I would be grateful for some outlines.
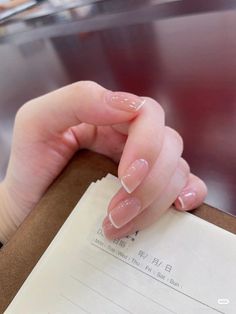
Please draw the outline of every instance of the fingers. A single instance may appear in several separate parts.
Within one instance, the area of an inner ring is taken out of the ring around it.
[[[103,228],[105,236],[109,239],[119,238],[133,233],[138,230],[142,230],[153,223],[169,208],[176,198],[177,196],[186,185],[188,180],[189,174],[189,168],[186,162],[182,159],[180,159],[177,167],[168,185],[164,190],[160,197],[155,200],[151,205],[132,220],[121,228],[119,229],[115,228],[111,223],[107,216],[103,223]]]
[[[113,92],[109,91],[97,84],[93,82],[82,81],[65,87],[33,100],[32,100],[21,108],[16,118],[25,124],[23,125],[30,124],[31,128],[36,128],[47,133],[60,134],[67,129],[82,122],[95,125],[110,125],[128,121],[132,119],[137,115],[137,111],[141,108],[144,100],[139,97],[131,94],[119,92]]]
[[[98,153],[100,153],[109,157],[118,163],[120,160],[124,147],[125,143],[127,139],[127,136],[120,133],[115,130],[109,126],[97,127],[90,124],[83,123],[71,128],[75,137],[79,142],[79,149],[89,149]]]
[[[113,226],[108,218],[104,219],[103,228],[105,234],[108,239],[120,238],[133,233],[138,230],[141,230],[149,226],[158,220],[161,216],[171,206],[175,199],[175,207],[180,210],[189,210],[198,207],[203,201],[206,196],[207,192],[207,188],[204,182],[200,179],[194,175],[189,173],[189,168],[186,162],[181,158],[177,168],[168,185],[163,192],[160,197],[155,200],[151,205],[132,220],[122,227],[118,229]],[[185,199],[181,202],[179,202],[179,197]],[[191,196],[193,192],[194,196]],[[177,194],[179,196],[176,198]]]
[[[119,159],[123,149],[118,171],[123,187],[111,201],[108,211],[109,219],[105,218],[105,225],[109,225],[113,233],[122,234],[138,227],[142,228],[170,206],[175,201],[176,208],[184,210],[191,209],[202,201],[206,193],[206,188],[201,180],[191,175],[188,182],[185,174],[190,172],[188,166],[181,158],[183,143],[178,133],[164,125],[164,114],[160,105],[150,98],[143,98],[127,93],[109,91],[94,82],[79,82],[60,89],[31,101],[22,107],[16,117],[15,138],[15,149],[18,153],[18,158],[11,158],[12,173],[17,172],[13,169],[18,169],[18,178],[22,178],[26,175],[34,178],[24,185],[31,194],[34,187],[37,198],[42,194],[46,187],[62,169],[69,159],[78,148],[85,147]],[[26,160],[24,168],[19,160],[19,150],[22,154],[22,160]],[[40,171],[40,177],[29,175]],[[19,139],[24,139],[23,143],[19,149]],[[17,180],[18,186],[22,186],[21,180]],[[155,200],[155,207],[150,206]],[[27,160],[33,161],[31,165]],[[40,179],[41,183],[36,186]]]
[[[125,187],[131,192],[142,180],[142,174],[143,178],[151,168],[153,163],[157,157],[162,146],[164,129],[164,115],[160,105],[151,99],[145,98],[145,102],[143,106],[139,111],[137,115],[134,119],[118,124],[111,125],[111,128],[104,126],[98,129],[94,125],[83,123],[73,128],[73,132],[79,140],[81,146],[79,147],[88,148],[107,155],[118,161],[120,160],[122,151],[123,151],[122,158],[119,167],[119,175]],[[132,171],[132,169],[136,169],[138,167],[140,171]],[[133,176],[129,174],[131,169]],[[138,173],[138,179],[134,172]],[[134,183],[131,187],[128,183]],[[132,164],[132,168],[128,167]]]
[[[124,188],[128,193],[132,193],[141,183],[153,166],[161,150],[164,134],[164,114],[163,110],[157,102],[149,98],[145,98],[145,104],[142,108],[140,113],[130,125],[128,131],[128,136],[120,162],[118,172],[119,177]],[[124,131],[125,130],[118,126],[120,131]]]
[[[174,204],[177,209],[182,210],[190,210],[195,208],[201,205],[205,198],[207,193],[207,188],[205,184],[201,179],[196,176],[192,174],[190,174],[187,184],[181,192],[176,200]]]
[[[73,155],[83,144],[89,148],[94,137],[100,140],[95,142],[99,147],[100,152],[108,156],[112,156],[107,149],[108,146],[112,146],[116,156],[119,156],[125,141],[124,135],[118,136],[115,132],[111,133],[108,125],[124,123],[134,120],[139,113],[143,103],[143,99],[137,96],[126,93],[109,91],[94,82],[80,82],[65,87],[26,103],[17,113],[15,124],[11,155],[5,181],[17,203],[21,203],[22,212],[26,208],[25,212],[28,212],[38,201],[47,188],[63,169]],[[80,133],[81,136],[77,137],[75,132],[79,125],[81,126]],[[103,127],[96,127],[96,125],[103,125]],[[104,132],[105,127],[109,129]],[[82,128],[86,125],[85,129]]]
[[[133,193],[129,194],[122,188],[113,198],[109,206],[108,211],[109,219],[116,228],[120,228],[136,217],[156,199],[159,198],[169,183],[178,166],[183,147],[182,141],[177,133],[173,130],[169,128],[165,128],[164,143],[161,151],[151,171],[147,176],[142,183]]]

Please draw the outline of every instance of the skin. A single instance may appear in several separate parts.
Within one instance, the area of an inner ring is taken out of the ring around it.
[[[183,141],[177,132],[165,126],[163,109],[155,100],[126,93],[112,93],[94,82],[86,81],[81,81],[35,99],[23,105],[16,115],[10,160],[6,176],[0,185],[0,240],[5,243],[38,202],[49,186],[63,169],[77,150],[84,148],[103,154],[111,158],[119,164],[118,168],[119,178],[123,177],[129,167],[134,161],[142,158],[147,161],[148,168],[139,185],[130,194],[123,188],[114,196],[108,208],[108,214],[122,200],[131,197],[140,200],[141,207],[137,215],[120,228],[115,228],[106,216],[103,225],[105,235],[109,238],[121,237],[136,230],[147,227],[152,223],[175,202],[177,209],[189,210],[201,204],[207,192],[205,184],[197,177],[190,173],[189,165],[182,159]],[[178,197],[182,192],[183,196],[185,192],[194,191],[194,197],[188,205],[188,198],[186,198],[185,207],[181,207]],[[143,104],[137,111],[127,104],[141,103]]]

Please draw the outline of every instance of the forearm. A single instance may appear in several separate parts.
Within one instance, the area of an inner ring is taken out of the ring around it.
[[[0,242],[4,244],[9,240],[16,230],[19,224],[17,220],[12,214],[12,203],[3,183],[1,183],[0,186]]]

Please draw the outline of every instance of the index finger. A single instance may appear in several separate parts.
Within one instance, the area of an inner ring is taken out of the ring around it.
[[[118,169],[119,177],[124,188],[128,193],[132,193],[140,184],[147,175],[155,163],[160,153],[163,143],[164,133],[165,129],[164,112],[161,106],[154,100],[150,98],[145,98],[145,105],[141,108],[140,113],[130,124],[128,132],[128,136]]]

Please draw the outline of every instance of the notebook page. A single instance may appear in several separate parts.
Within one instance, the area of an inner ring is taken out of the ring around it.
[[[91,185],[73,211],[26,281],[5,313],[10,314],[40,314],[45,313],[54,314],[93,313],[99,314],[132,313],[164,314],[171,313],[185,314],[214,313],[235,313],[236,305],[236,248],[236,236],[203,220],[188,213],[182,213],[171,209],[154,225],[127,238],[115,241],[108,241],[103,236],[101,226],[110,199],[120,186],[118,181],[114,176],[109,176]]]

